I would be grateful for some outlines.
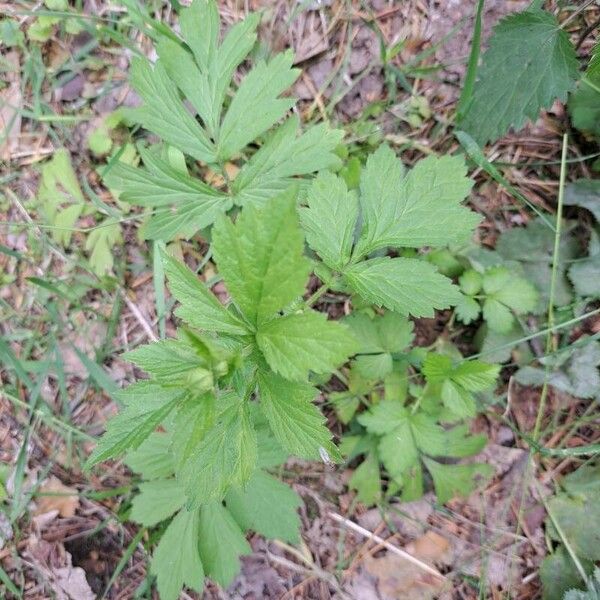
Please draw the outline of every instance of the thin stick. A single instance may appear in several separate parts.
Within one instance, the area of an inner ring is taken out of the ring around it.
[[[330,511],[328,514],[332,519],[350,529],[376,542],[398,556],[399,556],[424,571],[442,580],[446,581],[447,577],[434,568],[421,561],[407,552],[400,549],[379,536],[373,533],[350,520],[345,518],[338,514]]]

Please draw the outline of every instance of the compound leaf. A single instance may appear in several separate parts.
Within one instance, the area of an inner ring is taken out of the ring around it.
[[[455,465],[441,464],[436,461],[427,458],[423,458],[424,463],[431,475],[434,483],[438,501],[441,505],[456,496],[466,497],[473,491],[480,481],[489,479],[493,473],[493,468],[489,465],[477,463],[473,464],[459,464]]]
[[[139,486],[139,493],[134,497],[130,515],[131,519],[147,527],[151,527],[168,518],[183,507],[186,501],[185,488],[175,479],[154,479],[156,480],[142,482]]]

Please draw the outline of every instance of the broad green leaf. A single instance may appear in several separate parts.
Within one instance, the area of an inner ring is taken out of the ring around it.
[[[478,272],[473,269],[469,269],[462,274],[459,278],[459,283],[461,290],[466,294],[470,296],[474,296],[481,290],[482,286],[482,275]]]
[[[111,167],[104,179],[107,185],[120,191],[119,199],[137,205],[154,208],[154,213],[144,232],[149,239],[171,239],[178,235],[191,237],[199,230],[213,223],[217,217],[228,210],[233,204],[230,197],[212,188],[198,179],[189,176],[159,158],[154,152],[140,150],[144,160],[145,168],[136,168],[119,162]]]
[[[218,221],[213,230],[213,252],[232,299],[241,311],[254,326],[268,319],[303,294],[310,268],[309,262],[303,255],[304,239],[298,223],[295,190],[290,190],[285,196],[272,199],[260,207],[249,205],[243,209],[234,225],[227,217]]]
[[[187,383],[198,383],[204,380],[212,389],[212,374],[207,369],[207,364],[191,346],[179,340],[168,339],[155,342],[139,347],[132,351],[125,353],[122,358],[138,366],[151,375],[158,381],[164,384],[171,384],[181,387],[185,387]]]
[[[600,568],[594,567],[593,577],[588,577],[587,585],[585,590],[579,590],[571,589],[565,593],[563,600],[600,600]]]
[[[132,115],[143,127],[156,134],[166,142],[198,160],[208,163],[215,163],[217,159],[216,150],[213,143],[206,133],[190,113],[186,109],[160,61],[153,66],[145,59],[137,59],[133,61],[131,67],[131,83],[144,102],[142,106],[131,111]]]
[[[194,0],[189,7],[182,10],[180,18],[180,26],[183,37],[192,51],[198,65],[203,71],[207,71],[216,54],[219,39],[220,27],[220,20],[216,2],[212,0]]]
[[[214,425],[190,454],[187,462],[181,466],[180,478],[185,486],[191,505],[197,507],[201,504],[222,499],[232,485],[244,485],[249,479],[255,469],[257,458],[257,447],[256,434],[250,417],[248,403],[232,396],[218,399],[218,403],[223,407],[221,412],[216,418]]]
[[[462,158],[449,156],[439,158],[429,157],[418,162],[406,176],[402,177],[401,164],[390,148],[382,146],[369,158],[361,180],[361,207],[363,211],[364,227],[355,254],[363,256],[377,249],[388,247],[405,247],[440,246],[467,241],[481,217],[461,205],[474,183],[466,175],[466,166]]]
[[[558,524],[564,536],[568,541],[577,556],[594,561],[600,560],[600,511],[600,506],[595,495],[582,495],[572,498],[565,494],[560,494],[548,500],[548,510],[552,517]],[[560,540],[560,536],[551,527],[550,532],[555,539]]]
[[[515,323],[514,317],[510,309],[504,304],[493,297],[489,297],[484,302],[482,311],[483,317],[491,330],[501,333],[508,333],[512,330]]]
[[[242,530],[253,530],[268,538],[279,539],[296,544],[299,540],[299,533],[300,521],[297,510],[301,503],[299,496],[286,484],[263,472],[257,470],[243,490],[234,488],[229,491],[226,497],[226,506]]]
[[[468,296],[463,296],[455,308],[456,319],[457,318],[466,325],[468,325],[474,321],[479,317],[481,310],[479,303],[475,299]]]
[[[414,324],[404,316],[393,312],[388,312],[371,318],[367,314],[354,312],[348,317],[344,319],[344,323],[348,325],[359,342],[359,352],[363,354],[388,353],[396,353],[404,351],[412,342],[414,338]]]
[[[579,130],[595,136],[600,135],[600,94],[595,88],[590,86],[587,79],[584,79],[578,83],[578,87],[570,96],[568,103],[568,109],[574,127]],[[596,88],[600,80],[597,76],[592,82]]]
[[[564,600],[565,593],[569,590],[575,588],[580,588],[584,586],[584,582],[573,561],[563,546],[559,546],[554,553],[548,555],[542,562],[540,566],[540,579],[542,583],[542,600]]]
[[[483,289],[488,298],[493,298],[512,309],[517,314],[523,314],[534,310],[538,300],[538,295],[536,290],[533,285],[523,278],[512,274],[507,268],[499,266],[487,269],[483,276]]]
[[[203,591],[204,579],[204,572],[203,565],[198,552],[199,526],[199,516],[198,511],[189,511],[182,509],[176,516],[165,531],[153,555],[151,566],[151,571],[157,578],[157,585],[161,600],[177,600],[184,585],[193,589],[199,593]]]
[[[130,469],[137,473],[140,473],[145,480],[164,479],[168,477],[174,473],[174,466],[173,457],[169,450],[171,443],[171,436],[164,432],[155,432],[150,435],[138,448],[127,453],[125,462]]]
[[[493,468],[485,464],[463,464],[453,465],[441,464],[435,461],[424,457],[423,461],[427,469],[430,473],[433,479],[438,502],[442,505],[456,496],[466,497],[474,490],[476,486],[490,478],[493,474]]]
[[[365,354],[357,356],[353,364],[357,372],[362,376],[368,379],[375,380],[382,380],[393,371],[393,359],[390,353],[381,353],[369,355]]]
[[[482,391],[491,388],[496,384],[500,369],[498,365],[472,360],[462,362],[454,369],[451,376],[452,380],[468,390],[474,392]]]
[[[434,309],[443,309],[459,302],[462,297],[456,286],[452,285],[451,281],[438,273],[433,265],[417,259],[381,257],[367,260],[346,268],[343,273],[351,288],[364,299],[378,306],[383,306],[404,315],[411,315],[417,317],[434,317]]]
[[[299,136],[296,135],[299,127],[299,118],[294,115],[288,119],[270,135],[261,147],[241,169],[231,186],[234,200],[239,206],[249,202],[261,203],[285,190],[296,176],[306,175],[320,170],[339,166],[340,161],[333,151],[340,144],[343,134],[342,130],[332,130],[324,124],[311,127]]]
[[[476,454],[483,449],[487,441],[485,435],[470,435],[466,425],[459,425],[447,430],[441,426],[431,417],[421,412],[411,417],[411,428],[417,447],[424,453],[433,457],[447,457],[460,458]]]
[[[331,440],[331,434],[324,424],[325,418],[316,406],[312,402],[318,391],[309,384],[290,382],[275,374],[266,372],[258,372],[258,384],[260,395],[260,405],[276,438],[285,449],[296,456],[311,459],[319,459],[322,453],[321,449],[325,450],[332,460],[338,460],[339,452]]]
[[[495,28],[489,42],[489,48],[484,55],[473,97],[462,126],[481,146],[502,136],[511,128],[522,129],[527,119],[536,120],[541,109],[549,108],[556,99],[564,102],[578,77],[578,62],[567,32],[561,29],[554,16],[550,13],[535,9],[505,17]]]
[[[455,415],[460,418],[470,418],[475,417],[477,411],[475,401],[471,393],[450,379],[448,379],[443,382],[441,390],[441,397],[446,407]]]
[[[123,403],[124,407],[120,412],[108,422],[106,431],[99,441],[95,449],[88,459],[86,464],[87,468],[105,460],[116,457],[131,448],[135,449],[144,441],[175,407],[184,395],[184,391],[177,389],[166,389],[154,383],[147,381],[141,381],[119,392],[116,398]]]
[[[293,314],[274,319],[260,326],[256,335],[258,345],[272,369],[287,379],[305,381],[311,371],[318,374],[329,373],[345,362],[356,349],[356,341],[347,328],[341,323],[327,320],[327,315],[308,309],[306,312]]]
[[[208,576],[225,588],[229,585],[240,569],[239,556],[251,553],[251,548],[239,527],[230,513],[222,504],[214,502],[203,506],[200,510],[200,527],[199,550],[203,565]]]
[[[402,483],[405,472],[419,460],[419,454],[412,433],[410,424],[407,420],[382,437],[378,446],[378,454],[387,471],[398,483]]]
[[[288,98],[279,98],[280,94],[292,85],[301,72],[292,68],[293,56],[291,50],[274,56],[269,62],[259,62],[245,77],[233,98],[222,123],[218,143],[218,156],[221,161],[229,159],[277,122],[296,102]],[[253,106],[259,110],[248,110]]]
[[[151,527],[168,518],[183,507],[186,501],[185,489],[176,479],[156,479],[155,480],[142,482],[139,486],[139,491],[132,501],[132,506],[130,514],[131,519],[147,527]]]
[[[355,193],[348,191],[343,180],[332,173],[324,172],[315,179],[308,192],[307,201],[308,206],[300,208],[300,219],[306,234],[307,243],[323,260],[331,269],[341,269],[349,262],[351,254],[358,213],[358,200]]]
[[[213,331],[235,335],[244,335],[248,332],[243,322],[226,309],[196,276],[184,265],[171,256],[164,255],[163,259],[165,272],[169,282],[169,288],[174,297],[182,304],[174,313],[192,326],[207,331]]]
[[[378,503],[381,499],[382,492],[379,465],[377,454],[373,452],[369,452],[359,466],[355,468],[348,482],[349,486],[357,491],[356,499],[364,504],[368,506]]]
[[[173,461],[176,466],[177,472],[181,472],[187,462],[214,424],[216,415],[216,399],[213,393],[191,395],[183,401],[179,407],[173,422],[173,430],[177,432],[173,437],[171,448],[173,455]]]
[[[358,418],[359,423],[365,427],[369,432],[380,435],[384,435],[403,425],[409,419],[409,414],[407,410],[401,403],[396,401],[384,400],[374,406],[367,412],[361,414]]]

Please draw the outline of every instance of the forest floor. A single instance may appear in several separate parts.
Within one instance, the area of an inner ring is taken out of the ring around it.
[[[39,24],[43,2],[0,1],[0,62],[5,83],[0,89],[0,256],[0,494],[0,597],[5,598],[86,600],[96,598],[127,600],[152,597],[145,544],[149,534],[127,520],[127,501],[137,481],[120,461],[92,474],[81,467],[116,406],[110,394],[137,376],[133,366],[120,359],[121,352],[157,338],[161,324],[150,246],[140,238],[135,214],[121,223],[119,233],[93,240],[87,229],[96,225],[95,210],[112,200],[97,174],[106,161],[88,140],[114,109],[139,103],[126,78],[136,48],[152,58],[152,45],[126,7],[116,0],[84,0],[74,3],[86,26],[74,34],[67,26],[72,17],[46,11],[56,22]],[[431,493],[416,501],[366,509],[347,487],[353,464],[331,467],[292,459],[282,473],[302,498],[302,545],[294,547],[252,536],[253,555],[242,558],[242,572],[227,591],[209,583],[204,599],[320,599],[534,598],[540,596],[539,567],[548,550],[544,497],[553,491],[555,478],[579,464],[576,458],[545,458],[543,468],[534,468],[527,448],[503,421],[482,414],[472,427],[490,437],[482,458],[496,470],[487,488],[440,507]],[[458,146],[447,123],[455,107],[470,48],[476,4],[475,0],[354,1],[352,0],[219,2],[223,21],[233,24],[249,10],[264,10],[259,40],[267,51],[291,47],[303,72],[293,90],[304,123],[324,121],[346,128],[348,144],[368,150],[386,139],[408,165],[428,154],[452,153]],[[564,106],[557,104],[535,123],[487,148],[486,155],[533,205],[554,211],[557,200],[563,130],[569,127]],[[76,231],[60,240],[45,225],[38,198],[42,166],[60,148],[66,149],[85,196],[96,206],[80,215]],[[529,222],[532,213],[480,168],[471,172],[476,184],[468,204],[483,216],[476,242],[491,249],[502,232]],[[571,416],[554,429],[554,445],[565,435],[591,444],[599,439],[596,413],[580,400],[550,388],[547,414],[560,410]],[[501,410],[522,430],[533,428],[541,391],[511,383],[510,365],[503,370],[502,390],[509,400]],[[598,145],[574,132],[569,142],[568,180],[592,176],[590,156]],[[483,43],[500,17],[528,6],[528,1],[487,0],[484,12]],[[430,345],[443,330],[443,321],[424,319],[415,324],[419,339]],[[573,24],[569,33],[576,41],[600,13],[592,4]],[[158,21],[176,22],[170,2],[147,2]],[[89,267],[92,251],[97,261],[110,261],[112,276],[97,277]],[[600,331],[599,316],[584,322],[573,336]],[[439,578],[389,548],[399,548],[442,574]],[[389,48],[403,44],[390,63],[382,64],[382,47]],[[473,353],[472,330],[465,327],[461,350]],[[587,57],[592,40],[585,37],[577,51]],[[343,430],[331,410],[330,424],[337,435]],[[199,253],[198,244],[182,243],[185,253]],[[175,334],[174,321],[165,319],[166,336]],[[344,519],[358,523],[368,534],[357,533]],[[587,218],[572,208],[571,219]]]

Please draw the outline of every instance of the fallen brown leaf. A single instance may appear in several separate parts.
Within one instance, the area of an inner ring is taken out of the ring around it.
[[[74,516],[76,511],[79,506],[79,499],[77,490],[63,484],[58,478],[51,476],[40,488],[38,497],[36,500],[37,508],[35,512],[38,515],[57,510],[59,515],[65,518]]]

